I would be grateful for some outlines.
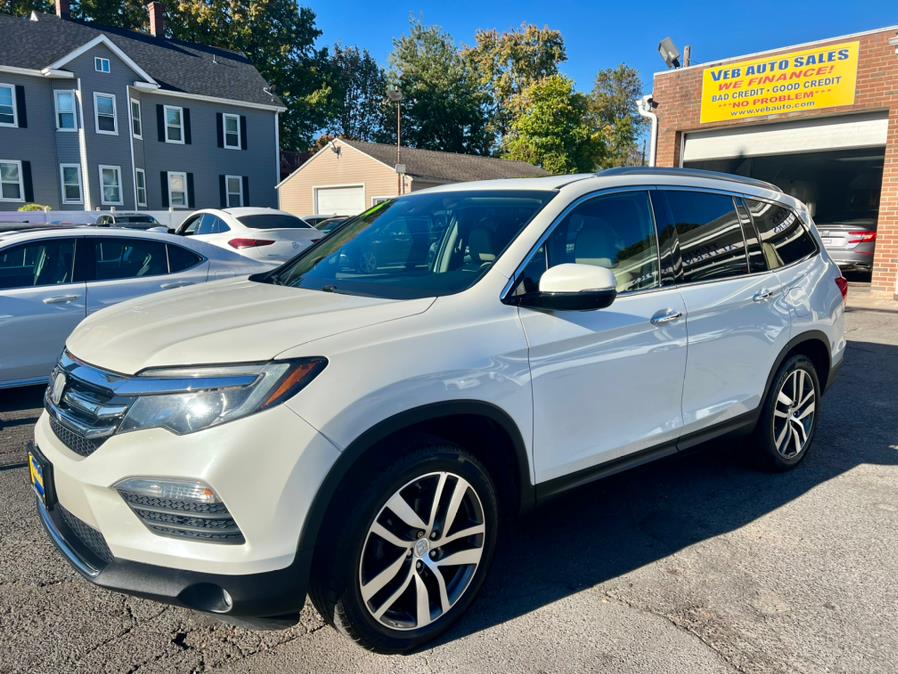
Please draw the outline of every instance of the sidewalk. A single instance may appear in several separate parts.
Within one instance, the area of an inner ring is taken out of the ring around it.
[[[847,298],[847,305],[849,310],[865,309],[869,310],[888,311],[893,311],[898,313],[898,299],[889,299],[888,297],[878,296],[873,294],[868,283],[849,282],[849,288]]]

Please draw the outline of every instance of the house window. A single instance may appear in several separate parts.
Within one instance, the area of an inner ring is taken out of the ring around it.
[[[145,169],[135,168],[135,175],[136,199],[138,206],[147,206],[146,185]]]
[[[109,58],[95,57],[95,71],[109,74],[111,69],[110,64]]]
[[[142,139],[142,123],[140,103],[135,99],[130,99],[130,109],[132,125],[132,132],[134,137],[138,139]]]
[[[102,93],[94,93],[94,99],[96,132],[99,134],[118,135],[117,126],[116,101],[115,95]]]
[[[80,164],[60,164],[60,174],[62,198],[62,203],[67,204],[77,204],[82,203],[82,194]]]
[[[243,185],[243,180],[241,176],[235,176],[229,175],[225,177],[226,185],[226,202],[228,208],[241,207],[244,205]]]
[[[188,207],[188,201],[187,174],[184,172],[173,172],[169,171],[167,175],[168,179],[168,187],[169,205],[172,207]]]
[[[223,114],[223,144],[225,148],[232,149],[241,149],[242,145],[241,140],[241,131],[240,116],[235,114],[226,114]]]
[[[121,168],[118,166],[100,165],[99,167],[101,194],[101,205],[123,205],[121,182]]]
[[[76,131],[75,102],[75,92],[70,90],[56,90],[54,93],[56,117],[56,126],[57,130],[66,131]]]
[[[18,126],[15,91],[15,86],[6,84],[0,84],[0,126],[9,126],[14,127]]]
[[[165,105],[164,108],[165,132],[165,141],[169,143],[175,143],[184,144],[183,116],[183,109],[179,107]]]
[[[22,165],[21,161],[15,160],[0,160],[0,201],[7,201],[20,202],[24,201],[24,191]]]
[[[372,206],[388,201],[395,197],[383,196],[376,196],[371,198]]]

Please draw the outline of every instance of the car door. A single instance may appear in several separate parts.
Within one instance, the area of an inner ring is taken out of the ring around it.
[[[76,237],[43,239],[11,246],[0,250],[0,348],[0,386],[13,383],[37,382],[47,377],[69,334],[85,316],[85,283],[76,280]]]
[[[207,263],[196,265],[188,270],[173,274],[169,270],[167,243],[147,238],[127,237],[86,237],[83,241],[87,258],[92,260],[91,273],[87,280],[87,313],[90,314],[103,308],[131,298],[205,280]]]
[[[514,293],[538,289],[539,277],[548,267],[567,262],[605,266],[615,273],[619,294],[610,308],[594,311],[550,311],[521,308],[519,313],[528,342],[533,394],[534,463],[537,483],[559,478],[657,446],[670,451],[682,425],[681,410],[682,382],[686,365],[686,332],[683,301],[675,287],[662,284],[657,235],[647,190],[639,188],[587,197],[572,207],[551,229],[524,268]]]
[[[726,422],[736,423],[759,406],[773,361],[789,339],[791,324],[782,281],[775,271],[769,271],[760,258],[754,236],[750,236],[753,251],[751,272],[744,228],[747,222],[737,213],[738,197],[724,193],[682,188],[664,188],[652,192],[655,213],[663,235],[675,236],[680,258],[675,281],[685,303],[688,338],[688,357],[683,389],[683,430],[686,435]]]

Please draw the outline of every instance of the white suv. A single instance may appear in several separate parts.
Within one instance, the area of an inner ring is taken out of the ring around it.
[[[82,574],[99,585],[213,613],[231,621],[289,624],[308,593],[324,618],[369,649],[404,652],[439,634],[474,601],[507,518],[560,491],[734,431],[753,432],[756,451],[775,469],[791,468],[805,457],[818,423],[820,398],[843,360],[845,281],[821,245],[806,207],[772,185],[728,175],[686,170],[619,169],[588,175],[448,185],[379,204],[282,267],[244,280],[219,282],[127,302],[90,317],[72,334],[51,381],[29,458],[40,517],[59,549]]]

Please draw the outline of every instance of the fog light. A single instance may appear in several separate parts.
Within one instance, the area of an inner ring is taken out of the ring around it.
[[[130,478],[115,484],[116,489],[135,514],[153,533],[163,536],[214,543],[241,544],[245,542],[242,533],[223,502],[212,488],[200,481],[176,480],[153,478]]]

